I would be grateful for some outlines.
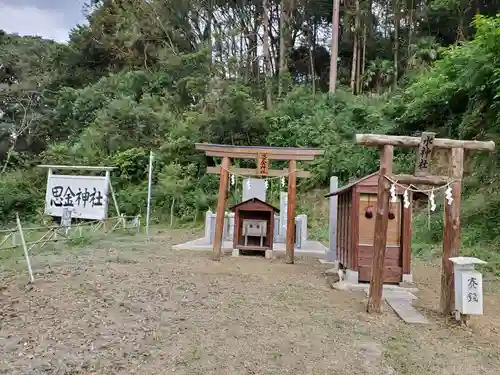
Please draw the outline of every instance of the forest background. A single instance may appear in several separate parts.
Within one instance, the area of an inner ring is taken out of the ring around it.
[[[306,167],[314,176],[300,182],[299,212],[308,213],[313,237],[328,240],[327,200],[322,197],[333,174],[344,184],[378,169],[378,151],[354,145],[354,133],[418,135],[423,131],[434,131],[441,137],[500,141],[500,0],[342,0],[338,28],[332,25],[333,0],[114,0],[91,0],[86,10],[88,24],[74,28],[66,45],[35,37],[0,33],[0,218],[6,226],[18,211],[25,221],[39,222],[42,218],[47,171],[36,168],[36,164],[111,165],[118,167],[112,176],[121,212],[129,215],[144,214],[147,200],[147,175],[149,151],[155,153],[153,201],[153,220],[180,226],[199,222],[207,209],[215,209],[218,178],[205,172],[210,161],[193,149],[196,142],[242,145],[262,145],[325,148],[325,155]],[[468,155],[461,213],[463,254],[476,255],[489,262],[491,271],[500,273],[500,195],[499,153]],[[429,220],[426,208],[415,218],[413,248],[415,255],[432,256],[439,252],[443,226],[442,199]],[[396,153],[396,167],[403,172],[414,164],[415,156],[404,150]],[[280,181],[271,181],[269,195],[272,202],[279,198]],[[231,204],[241,197],[241,178],[231,192]],[[332,31],[339,39],[338,54],[330,55]],[[432,168],[447,170],[445,159],[435,161]],[[338,63],[337,76],[329,69],[333,58]]]

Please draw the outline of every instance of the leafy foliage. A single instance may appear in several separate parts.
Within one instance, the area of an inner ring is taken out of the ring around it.
[[[3,221],[11,220],[15,211],[37,218],[42,208],[45,183],[43,172],[33,168],[37,163],[114,165],[113,180],[122,213],[135,214],[144,212],[146,206],[148,158],[150,150],[155,154],[153,204],[155,217],[195,221],[203,210],[214,207],[218,184],[217,177],[206,174],[206,167],[216,162],[195,151],[194,143],[201,142],[247,145],[314,147],[326,149],[326,155],[308,166],[314,177],[300,183],[301,190],[327,186],[330,175],[337,175],[343,183],[376,170],[379,151],[353,145],[354,133],[413,134],[430,129],[445,137],[499,140],[500,17],[477,16],[469,27],[474,13],[497,14],[496,6],[455,0],[415,1],[394,9],[398,2],[359,2],[359,10],[349,1],[341,9],[338,82],[350,83],[353,60],[353,44],[357,47],[363,95],[354,96],[343,88],[328,94],[330,56],[322,37],[330,27],[333,2],[324,0],[288,2],[271,1],[269,40],[271,53],[269,67],[261,62],[263,9],[260,1],[179,1],[93,0],[86,26],[75,27],[66,46],[37,38],[0,34],[0,155],[1,163],[0,198]],[[462,219],[465,243],[496,247],[500,241],[498,193],[488,186],[497,181],[498,155],[475,155],[466,185]],[[416,227],[416,237],[423,241],[439,241],[442,222],[437,218],[430,231],[423,224]],[[397,151],[396,166],[403,171],[410,169],[415,157],[407,151]],[[393,18],[403,16],[395,38]],[[230,201],[239,200],[237,188],[230,190]],[[237,161],[241,167],[251,166],[254,161]],[[274,28],[285,15],[282,32]],[[478,203],[481,196],[487,209]],[[278,161],[272,167],[284,167]],[[374,12],[375,5],[384,12]]]

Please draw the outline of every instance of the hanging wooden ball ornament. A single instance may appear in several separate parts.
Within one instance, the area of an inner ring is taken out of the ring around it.
[[[390,210],[388,214],[388,219],[391,220],[395,219],[395,214],[393,210]]]
[[[372,206],[370,206],[365,209],[365,217],[369,219],[371,219],[373,216],[373,211]]]

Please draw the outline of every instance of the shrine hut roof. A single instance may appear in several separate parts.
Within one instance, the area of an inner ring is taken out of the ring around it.
[[[234,205],[228,209],[234,212],[235,208],[251,203],[258,203],[266,206],[271,209],[277,213],[281,212],[280,211],[279,209],[266,202],[263,201],[258,198],[254,197],[247,200]]]
[[[378,170],[374,172],[361,178],[355,180],[342,187],[341,187],[336,190],[325,195],[324,197],[327,198],[334,196],[339,195],[346,192],[350,190],[355,186],[371,178],[378,177],[379,172]],[[424,199],[424,200],[428,198],[428,194],[424,192],[413,192],[413,200],[419,200]],[[417,189],[415,185],[412,184],[407,187],[414,189]],[[407,186],[407,185],[402,184],[403,186]]]

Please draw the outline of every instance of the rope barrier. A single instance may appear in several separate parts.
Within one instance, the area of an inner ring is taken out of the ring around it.
[[[269,177],[265,176],[260,178],[261,179],[268,179],[266,180],[279,179],[284,178],[295,172],[296,172],[300,171],[297,169],[295,169],[287,173],[286,172],[281,176],[275,176]],[[231,170],[224,168],[221,164],[220,168],[226,171],[231,175],[238,177],[244,178],[251,177],[249,176],[242,175],[229,171]]]
[[[451,180],[447,183],[438,187],[436,187],[429,189],[414,189],[408,186],[403,185],[398,183],[397,180],[393,180],[388,176],[386,175],[384,176],[388,181],[404,190],[414,192],[426,193],[430,193],[438,191],[442,189],[445,189],[451,186],[456,180]]]
[[[57,225],[53,225],[51,226],[50,226],[27,227],[23,228],[25,232],[38,230],[48,230],[61,228],[62,227]],[[72,223],[72,227],[87,226],[94,225],[100,222],[102,222],[102,220],[90,220],[92,221],[88,221],[79,223]],[[105,219],[110,221],[120,219],[132,219],[136,217],[134,216],[118,216],[114,217],[112,217]],[[18,232],[18,228],[11,228],[9,229],[1,229],[0,231],[0,235],[6,233]]]

